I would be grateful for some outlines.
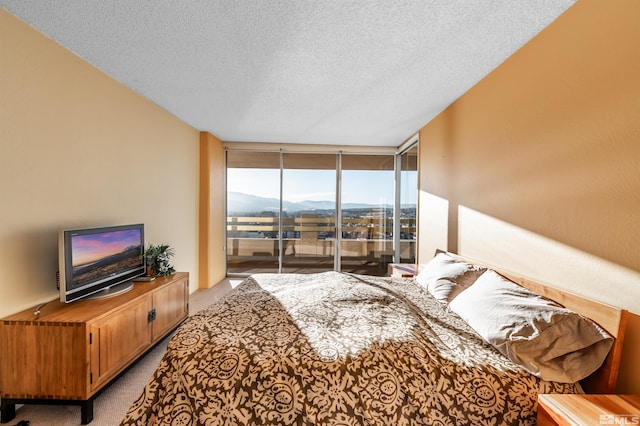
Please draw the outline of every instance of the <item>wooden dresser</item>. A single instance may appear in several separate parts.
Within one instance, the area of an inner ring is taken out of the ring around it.
[[[558,425],[640,425],[640,396],[628,395],[572,394],[541,394],[538,398],[538,426]]]
[[[55,299],[41,308],[39,315],[34,314],[34,308],[0,319],[0,386],[1,422],[7,422],[15,418],[15,403],[72,404],[81,406],[83,424],[89,423],[93,417],[93,400],[103,388],[180,324],[188,316],[189,273],[179,272],[166,277],[159,277],[150,282],[136,282],[130,291],[109,298],[82,300],[67,305]]]

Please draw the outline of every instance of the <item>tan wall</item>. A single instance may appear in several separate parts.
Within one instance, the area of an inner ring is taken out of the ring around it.
[[[487,77],[420,131],[420,262],[426,262],[437,248],[446,248],[626,309],[640,315],[640,118],[640,27],[637,23],[640,12],[640,0],[581,0]],[[640,349],[640,317],[633,317],[628,331],[619,386],[619,391],[640,393],[640,365],[636,362]]]
[[[176,269],[191,272],[191,290],[197,287],[198,179],[198,132],[162,109],[115,81],[3,10],[0,10],[0,269],[0,317],[57,297],[55,278],[57,267],[57,233],[60,228],[145,222],[147,242],[171,244],[177,252],[172,262]]]

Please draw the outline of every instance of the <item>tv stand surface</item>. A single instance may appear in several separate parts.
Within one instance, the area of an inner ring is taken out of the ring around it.
[[[70,304],[53,301],[42,307],[39,315],[34,315],[34,308],[0,319],[0,395],[1,423],[7,423],[15,417],[15,404],[33,403],[48,404],[81,405],[81,424],[88,424],[93,418],[93,400],[105,387],[181,323],[188,316],[189,275],[184,271],[149,282],[136,282],[129,292],[108,298],[76,301]]]

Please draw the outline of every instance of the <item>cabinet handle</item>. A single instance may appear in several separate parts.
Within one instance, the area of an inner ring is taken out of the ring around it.
[[[154,308],[148,312],[148,323],[149,323],[153,322],[156,318],[156,309]]]

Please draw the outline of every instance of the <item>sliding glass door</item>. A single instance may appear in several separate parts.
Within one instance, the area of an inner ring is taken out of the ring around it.
[[[276,152],[256,152],[228,151],[227,156],[227,274],[246,274],[262,272],[279,272],[279,238],[280,198],[280,154]]]
[[[307,273],[334,270],[373,275],[387,275],[387,264],[394,262],[414,263],[416,245],[417,147],[398,154],[294,153],[282,152],[227,151],[227,274],[244,275],[265,272]]]
[[[417,206],[418,184],[418,145],[416,143],[399,155],[399,199],[398,214],[396,215],[397,243],[398,248],[396,257],[398,262],[414,264],[416,260],[417,234]]]
[[[283,153],[282,192],[283,196],[282,217],[282,272],[308,273],[334,270],[336,211],[336,154],[307,154]]]
[[[386,275],[387,265],[393,261],[394,183],[394,155],[341,155],[341,212],[340,271],[376,275]]]

